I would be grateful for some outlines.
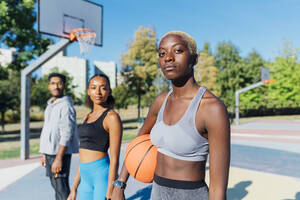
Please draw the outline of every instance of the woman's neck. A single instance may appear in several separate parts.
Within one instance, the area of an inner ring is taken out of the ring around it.
[[[107,109],[107,107],[102,105],[94,104],[92,112],[99,112],[103,111]]]
[[[194,77],[190,77],[184,84],[177,84],[172,81],[172,85],[173,91],[174,96],[179,97],[188,96],[193,93],[193,92],[198,90],[199,86],[199,84],[195,81]]]

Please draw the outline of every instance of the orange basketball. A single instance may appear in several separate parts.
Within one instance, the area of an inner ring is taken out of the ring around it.
[[[145,183],[149,183],[152,182],[156,166],[157,148],[157,147],[152,144],[150,138],[150,134],[146,134],[137,137],[131,141],[126,150],[125,155],[125,165],[130,175],[136,179],[137,180]]]

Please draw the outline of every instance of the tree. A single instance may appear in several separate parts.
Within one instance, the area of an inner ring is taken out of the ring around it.
[[[201,52],[204,53],[205,53],[209,56],[210,56],[214,55],[212,54],[209,42],[205,42],[203,48]]]
[[[150,86],[149,90],[146,94],[142,96],[141,105],[143,107],[150,107],[153,101],[157,95],[158,88],[153,85],[151,86]]]
[[[4,125],[5,121],[4,116],[6,111],[11,109],[14,110],[19,110],[20,100],[19,93],[20,95],[20,71],[27,66],[29,61],[40,55],[47,50],[47,46],[51,43],[51,39],[43,38],[34,28],[36,21],[36,17],[35,6],[36,0],[4,0],[0,2],[0,43],[2,47],[11,48],[15,48],[17,51],[13,54],[14,60],[6,67],[0,66],[1,87],[1,104],[2,124]]]
[[[222,42],[217,45],[217,50],[215,56],[215,65],[219,70],[217,81],[220,87],[220,96],[223,101],[227,107],[231,110],[234,108],[235,96],[235,91],[242,88],[246,85],[242,68],[246,65],[245,64],[239,54],[239,49],[230,42]]]
[[[31,86],[30,97],[31,105],[37,106],[41,108],[41,109],[45,109],[46,105],[47,105],[47,101],[51,96],[48,89],[48,75],[44,75],[43,77],[39,79],[37,78],[33,78],[32,81]]]
[[[19,83],[20,79],[18,78],[19,74],[15,72],[13,72],[9,74],[8,79],[1,79],[0,82],[0,106],[1,120],[2,130],[3,134],[5,132],[4,128],[5,124],[5,113],[9,110],[17,110],[19,109],[20,95],[19,97],[20,91],[20,87]]]
[[[9,76],[8,72],[9,70],[7,68],[0,65],[0,80],[3,80],[8,79],[8,74]]]
[[[138,118],[140,118],[140,114],[141,102],[142,95],[146,94],[150,89],[157,74],[157,54],[156,39],[156,35],[155,31],[153,27],[146,27],[140,26],[138,30],[135,33],[134,40],[130,42],[128,47],[128,51],[121,56],[122,73],[121,73],[124,79],[130,89],[129,92],[129,96],[137,96],[138,112]]]
[[[249,91],[242,95],[241,96],[241,108],[244,109],[263,109],[265,108],[270,109],[295,108],[300,106],[300,83],[300,64],[298,58],[299,49],[293,47],[291,42],[284,42],[282,49],[279,56],[272,62],[266,63],[260,56],[253,52],[249,56],[249,60],[248,64],[252,65],[252,70],[257,72],[253,74],[254,80],[255,81],[260,80],[260,66],[265,66],[270,69],[270,79],[275,81],[275,82]],[[256,73],[256,77],[254,77]]]
[[[260,81],[261,81],[261,69],[263,66],[266,67],[265,65],[266,63],[257,51],[253,50],[244,60],[245,61],[245,65],[243,69],[243,73],[245,74],[245,78],[246,86],[256,83]],[[246,109],[259,109],[266,106],[264,106],[265,99],[267,95],[267,88],[266,86],[262,86],[248,91],[246,93],[242,93],[240,97],[240,106],[241,110]]]
[[[217,67],[214,66],[214,58],[211,53],[209,45],[209,43],[205,43],[204,46],[203,50],[199,53],[198,62],[194,69],[195,69],[195,77],[197,82],[204,86],[205,86],[216,95],[219,96],[219,90],[220,92],[219,86],[217,82],[217,76],[219,71]]]
[[[243,67],[243,72],[246,74],[245,79],[246,77],[245,82],[248,83],[255,83],[260,81],[261,79],[261,68],[266,65],[264,64],[266,63],[259,53],[255,50],[252,50],[246,58],[245,61],[246,64],[244,68]]]
[[[16,52],[14,55],[14,59],[12,63],[8,65],[8,68],[19,71],[27,66],[29,61],[40,55],[46,51],[47,47],[51,42],[51,40],[47,38],[43,38],[34,28],[34,24],[36,23],[36,17],[35,6],[36,0],[6,0],[0,2],[0,43],[6,45],[4,46],[15,48]]]
[[[297,63],[297,57],[298,56],[294,55],[289,57],[285,57],[281,56],[276,58],[274,62],[270,63],[270,69],[271,79],[276,81],[273,83],[268,85],[268,103],[269,101],[268,107],[272,108],[288,108],[286,107],[294,108],[300,106],[300,77],[300,63]]]
[[[124,108],[126,109],[130,103],[130,96],[128,96],[130,90],[129,90],[128,86],[123,83],[122,83],[117,86],[117,87],[113,89],[113,96],[116,97],[115,100],[115,107],[118,109]]]

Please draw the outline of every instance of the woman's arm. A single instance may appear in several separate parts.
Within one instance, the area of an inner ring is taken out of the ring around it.
[[[108,129],[109,134],[109,138],[110,160],[109,174],[108,179],[108,184],[106,196],[108,198],[110,198],[113,191],[113,186],[112,182],[116,179],[118,170],[120,150],[122,138],[122,124],[119,115],[114,111],[109,111],[109,112],[106,117],[104,123]]]
[[[67,199],[68,200],[75,200],[76,198],[77,190],[78,186],[80,183],[80,165],[78,165],[76,172],[76,177],[75,175],[74,181],[72,186],[71,191]]]
[[[162,104],[167,93],[166,92],[161,94],[154,100],[154,101],[149,109],[147,116],[144,122],[144,123],[139,131],[138,136],[145,134],[149,134],[156,121],[158,112]],[[110,199],[115,200],[124,200],[125,198],[124,193],[124,189],[119,188],[115,187],[113,191],[112,198]],[[123,182],[126,183],[128,179],[129,175],[129,174],[124,163],[123,164],[120,175],[118,178],[118,180]]]
[[[207,100],[204,110],[206,114],[205,119],[205,127],[208,133],[209,151],[209,200],[225,200],[228,181],[230,160],[230,125],[229,120],[226,109],[224,105],[221,101],[216,98],[210,98],[210,100]]]

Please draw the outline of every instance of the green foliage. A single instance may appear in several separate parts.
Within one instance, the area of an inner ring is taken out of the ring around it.
[[[137,97],[138,108],[138,117],[140,117],[140,109],[142,96],[149,92],[154,80],[157,75],[157,54],[156,39],[156,35],[155,31],[153,27],[147,28],[142,26],[135,32],[134,41],[129,42],[128,51],[121,56],[122,74],[124,81],[130,89],[128,95]]]
[[[4,133],[5,117],[5,113],[9,110],[19,110],[20,100],[20,78],[19,73],[15,72],[11,72],[8,76],[8,79],[4,79],[0,80],[0,110],[1,118],[2,130]]]
[[[217,47],[217,51],[215,55],[215,65],[219,70],[217,78],[217,82],[219,85],[220,92],[220,96],[229,110],[233,110],[235,103],[235,91],[246,87],[252,84],[256,83],[260,81],[260,73],[261,67],[263,67],[265,62],[258,53],[254,49],[246,58],[242,58],[239,54],[239,49],[230,42],[222,42]],[[262,100],[262,95],[265,91],[265,89],[261,88],[260,89],[252,90],[246,93],[246,95],[241,100],[241,109],[244,106],[245,109],[251,107],[251,108],[255,107],[257,108],[261,106],[259,102]]]
[[[82,104],[87,106],[89,105],[86,105],[86,103],[88,96],[87,89],[84,93],[80,93],[79,98],[79,100],[77,100],[81,103],[77,103],[80,105]]]
[[[245,59],[245,64],[246,62],[245,68],[244,66],[243,71],[246,75],[244,80],[248,83],[255,83],[260,81],[261,79],[261,69],[264,65],[265,67],[265,62],[258,52],[257,53],[254,49]]]
[[[244,59],[245,63],[245,67],[243,68],[243,72],[245,75],[246,86],[256,83],[260,81],[261,81],[261,69],[264,65],[265,68],[265,62],[259,54],[254,50]],[[266,95],[268,91],[267,87],[266,86],[262,86],[248,91],[246,93],[242,93],[240,97],[240,108],[241,110],[254,109],[259,109],[263,107],[266,107],[264,103],[266,99]]]
[[[248,64],[252,64],[254,70],[257,72],[252,75],[257,74],[254,80],[260,79],[260,73],[259,66],[264,65],[270,69],[270,79],[275,81],[275,82],[249,91],[242,95],[241,96],[241,109],[265,109],[274,108],[278,109],[283,108],[296,108],[300,106],[300,63],[298,62],[297,55],[298,51],[297,48],[293,48],[290,43],[284,43],[282,49],[281,55],[279,56],[272,62],[267,63],[263,62],[261,58],[254,53],[250,54]]]
[[[7,71],[9,71],[6,67],[2,67],[0,64],[0,80],[8,79],[9,72]]]
[[[46,105],[47,105],[47,101],[51,96],[51,95],[48,89],[48,75],[44,75],[43,78],[39,79],[32,79],[31,86],[30,96],[31,100],[31,105],[35,105],[40,107],[41,109],[45,109]]]
[[[194,68],[195,70],[194,74],[195,76],[196,81],[207,88],[216,95],[219,96],[219,92],[220,90],[217,83],[217,77],[219,70],[218,68],[214,66],[214,58],[211,54],[209,43],[205,43],[203,50],[199,53],[198,62]]]
[[[150,106],[157,95],[157,87],[156,87],[152,85],[153,86],[150,86],[149,90],[146,94],[142,96],[141,105],[141,107],[148,107]]]
[[[130,94],[128,86],[123,83],[121,84],[120,84],[115,88],[113,90],[113,95],[115,98],[115,108],[119,109],[123,108],[127,109],[127,108],[130,103],[131,98],[130,97],[128,94]]]
[[[204,53],[209,56],[212,56],[212,54],[209,42],[205,42],[203,48],[201,52]]]
[[[19,71],[24,68],[28,65],[28,61],[42,54],[47,48],[47,47],[51,42],[51,40],[46,38],[42,38],[40,34],[34,29],[34,24],[36,23],[36,19],[35,4],[36,0],[6,0],[0,2],[0,43],[4,44],[8,47],[15,48],[17,52],[14,54],[14,58],[13,63],[9,64],[8,68]]]
[[[19,110],[20,102],[20,76],[19,72],[27,66],[29,61],[40,55],[46,51],[47,47],[51,42],[51,39],[44,38],[35,30],[34,25],[36,22],[36,12],[35,6],[36,0],[2,0],[0,3],[0,42],[2,45],[16,50],[13,55],[14,59],[7,67],[0,66],[0,85],[1,89],[0,94],[1,98],[0,103],[2,118],[2,123],[4,126],[4,116],[7,110]]]
[[[229,110],[233,109],[235,100],[234,95],[235,91],[242,88],[246,85],[242,68],[243,68],[245,64],[239,54],[239,49],[230,42],[223,42],[217,45],[217,50],[215,56],[215,65],[219,70],[217,81],[220,87],[219,93],[221,98]]]
[[[246,81],[258,82],[260,79],[260,66],[264,66],[270,69],[270,79],[275,81],[275,82],[256,88],[245,93],[241,95],[241,109],[261,109],[259,110],[269,109],[299,108],[300,104],[300,64],[297,57],[298,53],[298,49],[292,47],[291,43],[284,43],[282,50],[281,55],[277,57],[274,61],[268,63],[264,62],[262,58],[255,52],[252,52],[248,57],[247,66],[253,70],[249,72],[252,78]]]
[[[274,62],[270,63],[270,67],[271,79],[276,81],[273,83],[268,85],[268,100],[269,104],[268,107],[271,106],[276,108],[293,107],[299,107],[300,105],[300,64],[297,60],[297,56],[293,56],[289,57],[277,57]]]

